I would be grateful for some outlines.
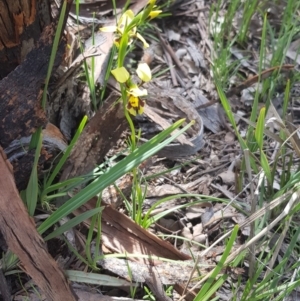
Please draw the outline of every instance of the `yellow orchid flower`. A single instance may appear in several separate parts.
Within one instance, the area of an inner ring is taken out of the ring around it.
[[[131,23],[134,18],[134,14],[132,10],[127,10],[121,17],[117,23],[117,26],[110,26],[104,27],[100,29],[102,32],[115,32],[116,35],[114,41],[115,45],[119,48],[119,46],[120,40],[127,26]],[[143,37],[138,33],[137,32],[137,27],[135,26],[133,27],[132,27],[128,33],[129,38],[128,40],[128,44],[132,44],[133,38],[138,38],[143,44],[144,49],[149,47],[149,45]]]
[[[147,96],[147,90],[145,89],[141,89],[135,84],[133,85],[132,85],[128,91],[129,96],[130,95],[133,95],[135,97]]]
[[[117,26],[106,26],[108,27],[104,27],[100,28],[100,31],[105,32],[116,32],[117,30]]]
[[[142,114],[144,111],[145,101],[141,99],[142,96],[146,96],[147,94],[147,90],[145,89],[141,89],[135,84],[133,84],[127,92],[128,94],[128,98],[127,109],[131,114],[135,116],[138,114]]]
[[[124,32],[124,29],[130,24],[134,17],[134,14],[132,10],[127,10],[121,17],[118,22],[117,31],[121,34],[125,33]],[[133,27],[132,31],[131,29],[132,34],[135,34],[136,32],[136,27]]]
[[[154,10],[150,12],[149,15],[150,19],[153,19],[157,17],[162,11],[163,10]]]
[[[124,32],[124,30],[128,24],[130,24],[134,17],[134,12],[133,14],[132,10],[127,10],[121,17],[117,23],[117,25],[115,26],[109,26],[100,28],[101,31],[104,32],[113,32],[121,34],[125,33]]]
[[[146,48],[150,47],[149,46],[149,45],[143,37],[138,33],[137,32],[136,37],[143,43],[143,47]]]
[[[115,37],[114,41],[115,45],[119,48],[119,46],[120,40],[127,26],[130,24],[134,17],[134,14],[132,10],[127,10],[121,17],[118,21],[116,26],[110,26],[104,27],[100,29],[103,32],[113,32],[115,33]],[[130,43],[128,44],[132,43],[132,41],[131,37],[135,36],[137,31],[136,27],[133,27],[128,33],[130,38],[128,42]]]
[[[145,101],[142,100],[138,97],[134,97],[136,96],[131,95],[128,100],[127,106],[127,110],[134,116],[136,116],[138,114],[142,114],[144,111]]]

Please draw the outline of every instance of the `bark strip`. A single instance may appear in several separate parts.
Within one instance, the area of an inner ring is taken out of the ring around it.
[[[25,270],[44,293],[48,300],[61,301],[59,300],[70,301],[78,300],[73,294],[65,276],[55,261],[46,250],[43,240],[37,232],[35,226],[28,213],[20,197],[15,185],[10,163],[8,161],[2,149],[0,149],[0,213],[0,221],[2,234],[10,250],[19,257],[22,265]]]

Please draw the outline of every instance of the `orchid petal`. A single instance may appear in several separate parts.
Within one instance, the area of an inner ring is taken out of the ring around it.
[[[142,81],[145,82],[149,82],[152,78],[151,70],[150,69],[147,63],[140,63],[138,66],[137,71],[136,69],[137,74]]]
[[[139,40],[143,43],[143,47],[146,48],[150,47],[149,46],[149,45],[143,37],[138,33],[136,35]]]
[[[104,27],[100,28],[100,31],[105,32],[116,32],[117,31],[117,27],[115,26],[106,26],[108,27]]]
[[[130,75],[126,69],[125,67],[119,67],[121,68],[117,68],[113,70],[111,70],[111,72],[115,78],[119,83],[124,83],[129,79]]]

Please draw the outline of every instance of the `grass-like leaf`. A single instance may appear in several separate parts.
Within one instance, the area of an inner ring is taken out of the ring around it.
[[[121,279],[114,277],[100,274],[83,272],[81,271],[77,271],[67,270],[65,272],[69,280],[75,282],[92,284],[99,285],[112,286],[117,287],[121,286],[125,287],[130,286],[130,283],[126,280]]]
[[[38,170],[37,172],[39,158],[42,145],[42,137],[41,128],[39,128],[36,133],[36,135],[38,138],[38,143],[36,148],[35,153],[34,161],[31,173],[26,191],[26,202],[28,211],[30,216],[33,216],[36,208],[38,197],[38,193],[39,189],[38,184]]]
[[[265,126],[265,112],[266,110],[264,106],[260,111],[259,117],[258,118],[257,125],[255,131],[255,137],[258,144],[261,150],[262,150],[263,146],[264,128]]]
[[[84,127],[87,121],[87,116],[84,116],[74,136],[66,150],[64,154],[61,158],[53,171],[50,176],[46,183],[46,190],[53,182],[53,181],[57,175],[60,171],[62,167],[65,163],[70,153],[78,139],[83,130]]]
[[[94,215],[97,214],[103,210],[103,207],[99,207],[85,212],[73,218],[67,222],[65,223],[50,234],[47,236],[46,236],[44,240],[46,241],[58,236],[62,234],[67,231],[76,226],[85,220],[86,220],[90,218]]]
[[[272,186],[273,181],[270,167],[268,160],[264,152],[265,151],[261,151],[260,155],[261,157],[261,165],[264,171],[268,181],[271,186]]]
[[[233,230],[231,235],[227,243],[226,247],[222,256],[216,267],[214,269],[211,275],[207,281],[206,281],[197,295],[193,301],[197,301],[208,300],[215,292],[216,291],[211,289],[213,286],[220,272],[224,266],[227,258],[229,255],[235,241],[239,229],[238,225],[236,225]],[[217,286],[214,286],[216,290],[223,282]],[[227,278],[221,278],[224,282]]]
[[[177,194],[175,195],[166,197],[155,203],[147,212],[143,218],[143,221],[142,226],[145,228],[149,228],[152,224],[156,222],[160,219],[173,212],[180,209],[185,208],[206,202],[207,202],[209,198],[210,201],[221,202],[227,202],[225,200],[208,196],[196,194]],[[195,198],[198,200],[184,204],[178,205],[159,213],[154,216],[151,217],[151,214],[154,209],[163,203],[164,203],[176,198],[176,199],[181,198]]]
[[[45,81],[45,84],[42,97],[42,106],[45,110],[47,97],[48,87],[51,75],[55,60],[56,55],[63,29],[64,22],[66,11],[68,1],[64,0],[62,4],[59,18],[55,35],[54,39],[48,67],[47,74]]]

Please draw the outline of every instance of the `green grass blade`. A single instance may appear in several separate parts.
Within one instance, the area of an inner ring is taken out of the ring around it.
[[[213,300],[211,298],[227,279],[228,277],[228,275],[223,274],[220,278],[215,281],[215,282],[209,290],[205,295],[201,301],[205,301],[209,300],[209,301]],[[216,297],[217,299],[214,300],[220,299],[217,297]]]
[[[42,131],[41,127],[40,129],[39,127],[36,131],[36,132],[33,133],[29,144],[29,150],[35,149],[37,146],[39,142],[40,134]]]
[[[274,289],[272,289],[265,291],[260,295],[255,296],[251,301],[262,300],[281,300],[286,296],[293,290],[300,285],[300,280],[298,280],[293,282],[285,284],[279,286]],[[277,293],[282,293],[275,299],[270,299],[270,296],[275,295],[279,294]],[[283,291],[285,293],[282,295]]]
[[[51,174],[45,185],[46,189],[50,186],[57,175],[66,161],[70,153],[79,137],[87,121],[87,116],[84,116],[73,138],[70,144],[67,148],[64,154],[60,160]]]
[[[36,208],[38,197],[38,189],[39,191],[38,184],[38,170],[37,172],[39,158],[42,145],[42,131],[40,127],[36,133],[39,137],[37,147],[35,153],[34,161],[32,170],[26,191],[26,202],[28,211],[30,216],[33,216]]]
[[[260,149],[262,150],[263,146],[264,127],[265,123],[265,112],[266,110],[264,106],[260,111],[259,117],[258,118],[257,125],[255,131],[255,137]]]
[[[177,195],[172,195],[164,198],[157,202],[148,210],[143,219],[143,227],[147,229],[148,228],[154,223],[160,219],[173,212],[176,210],[184,208],[205,202],[207,202],[206,196],[201,195],[197,194],[175,194]],[[157,206],[176,198],[176,199],[181,198],[195,198],[200,199],[200,200],[189,203],[178,205],[159,213],[154,216],[151,217],[151,213]],[[213,201],[219,202],[223,201],[221,199],[215,198],[212,199],[210,195],[209,199]]]
[[[123,286],[127,287],[131,284],[126,280],[120,279],[115,277],[94,273],[90,273],[79,271],[67,270],[65,272],[69,280],[75,282],[92,284],[110,286],[117,286],[115,287]]]
[[[220,98],[222,105],[229,120],[234,129],[235,133],[236,134],[240,144],[242,145],[240,146],[244,149],[248,148],[245,142],[240,135],[238,131],[237,126],[235,121],[234,116],[231,109],[230,104],[225,95],[221,87],[220,82],[219,84],[216,80],[216,84],[215,82],[217,88],[218,94]]]
[[[84,179],[84,177],[79,177],[75,178],[69,179],[68,180],[61,182],[56,183],[50,186],[44,190],[44,195],[46,196],[50,193],[56,190],[62,189],[68,186],[74,186],[71,184],[74,184],[75,187],[79,185]]]
[[[45,241],[49,240],[62,234],[72,228],[76,226],[85,220],[86,220],[93,216],[93,215],[97,214],[103,210],[103,207],[99,207],[85,212],[73,218],[67,222],[45,237],[44,240]]]
[[[222,268],[223,268],[227,258],[229,255],[234,243],[238,233],[239,227],[236,225],[233,230],[231,235],[227,243],[226,247],[222,256],[216,267],[214,269],[210,277],[209,278],[202,287],[201,289],[195,298],[194,301],[201,301],[205,299],[203,298],[207,298],[207,293],[212,286],[213,284],[216,280]]]
[[[63,3],[61,7],[61,10],[57,27],[54,39],[51,53],[49,63],[47,74],[45,81],[45,84],[42,97],[42,108],[45,110],[47,97],[48,87],[51,75],[54,64],[57,51],[60,40],[63,30],[64,21],[66,12],[67,4],[68,1],[64,0],[63,1]]]
[[[261,165],[264,171],[268,181],[271,186],[272,186],[273,181],[271,172],[269,163],[267,158],[264,152],[262,150],[260,155],[261,157]]]

